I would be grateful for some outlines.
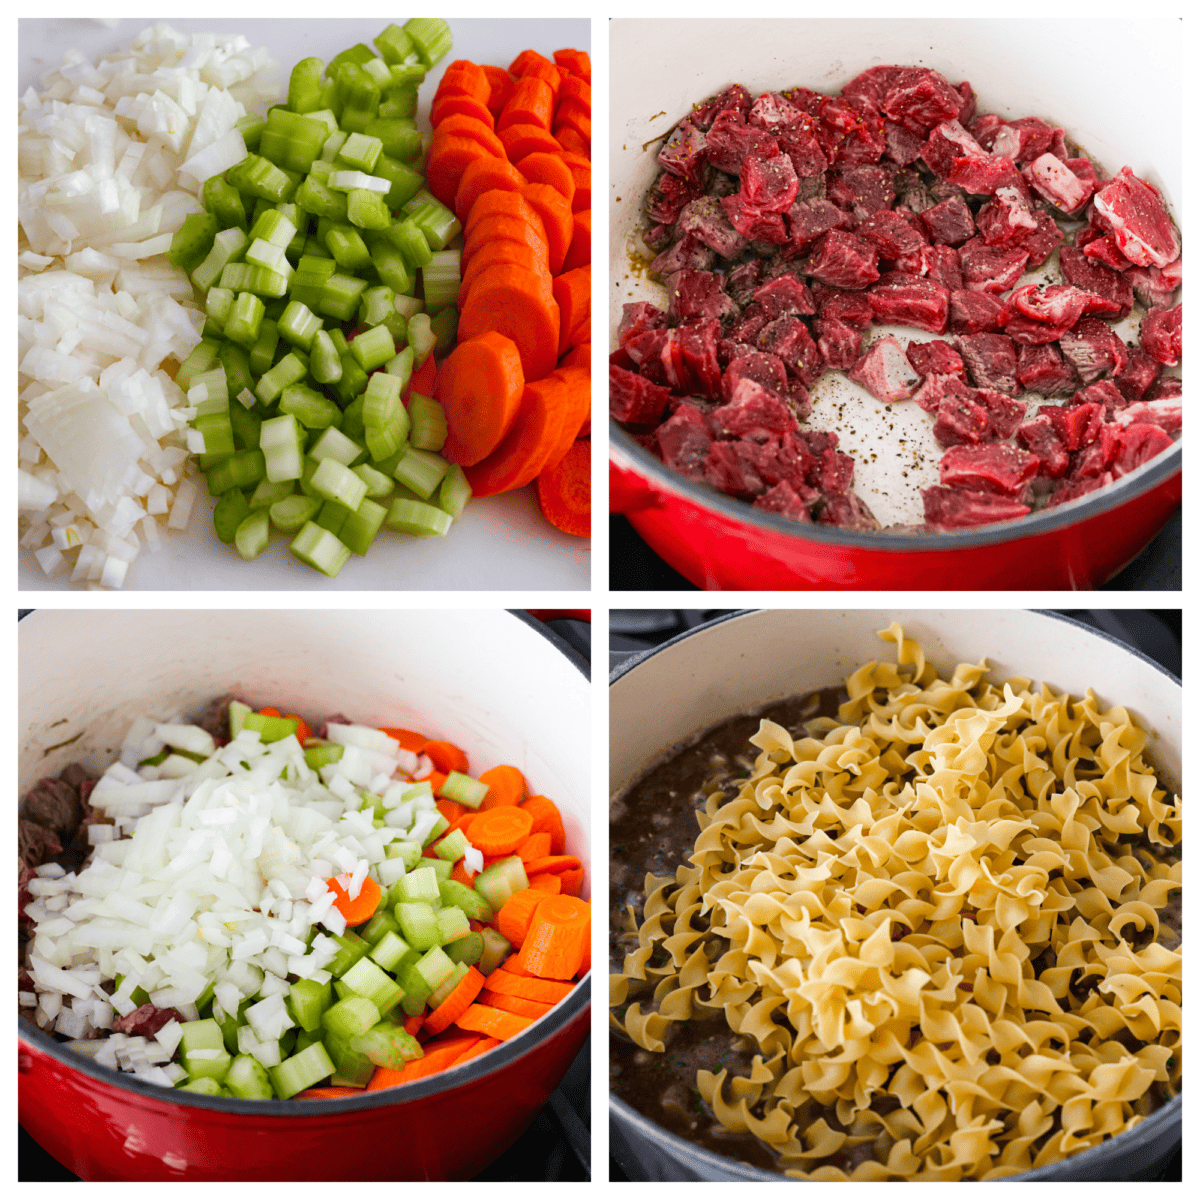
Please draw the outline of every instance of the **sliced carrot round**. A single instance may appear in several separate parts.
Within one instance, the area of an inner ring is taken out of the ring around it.
[[[544,470],[555,466],[566,454],[575,440],[590,409],[591,390],[590,385],[590,371],[575,367],[559,367],[550,376],[562,380],[565,390],[563,401],[563,427],[555,447],[547,459]]]
[[[442,203],[448,206],[453,205],[461,177],[470,164],[482,157],[497,157],[476,140],[462,137],[448,136],[444,138],[435,137],[426,160],[426,185],[431,193]]]
[[[482,67],[489,85],[489,94],[486,101],[488,107],[494,116],[499,116],[507,102],[515,90],[517,81],[508,71],[501,67],[486,65]]]
[[[538,152],[558,153],[563,148],[547,129],[536,125],[526,124],[517,124],[508,127],[500,132],[498,136],[510,161],[516,162],[530,154]]]
[[[469,263],[463,271],[459,294],[460,308],[465,301],[476,278],[489,267],[499,264],[515,265],[531,271],[548,273],[548,258],[544,248],[537,250],[524,243],[504,237],[487,240],[472,256]]]
[[[471,824],[470,841],[486,856],[510,855],[530,833],[533,820],[532,815],[518,806],[501,806],[479,812]]]
[[[469,769],[468,758],[465,752],[455,745],[447,741],[431,741],[426,743],[422,753],[429,757],[437,771],[447,773],[452,772],[467,773]]]
[[[591,212],[586,210],[573,213],[573,230],[572,237],[563,266],[563,270],[570,270],[589,265],[591,261]]]
[[[464,239],[461,263],[463,270],[467,269],[475,253],[494,240],[509,239],[526,245],[537,254],[549,270],[549,253],[544,234],[540,228],[536,229],[527,222],[513,217],[493,217],[486,225]]]
[[[539,61],[532,62],[520,75],[520,79],[537,79],[547,84],[550,88],[556,105],[560,89],[562,74],[557,66],[544,58]]]
[[[485,811],[495,807],[518,805],[527,797],[527,787],[524,777],[520,770],[510,765],[500,765],[484,772],[478,777],[479,782],[487,784],[489,790],[480,806],[480,811]]]
[[[591,150],[590,138],[585,138],[573,127],[569,125],[561,125],[559,134],[555,135],[557,141],[564,151],[574,153],[579,157],[590,160]],[[577,191],[576,207],[579,207]]]
[[[572,48],[567,48],[554,52],[553,58],[555,63],[561,70],[581,78],[590,83],[591,77],[591,66],[590,57],[587,52]]]
[[[560,334],[559,357],[569,348],[590,340],[591,266],[586,266],[570,271],[561,272],[553,281],[553,293],[560,310]]]
[[[543,470],[537,478],[537,491],[540,510],[548,521],[563,532],[579,537],[589,537],[591,529],[590,486],[590,440],[581,439],[574,442],[559,462]],[[536,886],[535,879],[547,878],[546,872],[529,879],[531,887]],[[550,878],[558,878],[551,873]],[[560,883],[562,890],[567,889]]]
[[[526,385],[521,410],[513,427],[495,451],[480,463],[464,469],[475,496],[492,495],[524,486],[536,478],[554,447],[562,422],[561,404],[562,386],[558,380],[544,379]]]
[[[566,74],[562,78],[558,99],[560,104],[568,100],[578,104],[590,115],[591,109],[591,90],[590,83],[585,79],[573,74]]]
[[[483,101],[479,100],[476,96],[459,93],[448,93],[434,101],[430,111],[430,121],[435,129],[450,116],[455,115],[469,116],[479,120],[490,128],[494,127],[495,119]]]
[[[560,274],[574,232],[574,223],[570,205],[560,192],[546,184],[531,183],[521,189],[520,195],[540,219],[546,236],[551,274]]]
[[[454,114],[446,117],[436,128],[434,141],[446,137],[461,137],[476,140],[496,157],[509,157],[500,139],[490,126],[481,120],[473,117],[459,114]]]
[[[506,190],[517,192],[528,180],[523,172],[503,159],[488,156],[470,164],[460,180],[454,203],[454,210],[460,222],[465,226],[473,204],[481,195],[492,190]]]
[[[559,155],[538,152],[527,156],[517,164],[517,169],[528,183],[547,184],[562,194],[568,205],[572,204],[575,190],[575,181],[570,169]]]
[[[486,105],[490,90],[490,84],[485,69],[474,63],[464,60],[459,60],[447,66],[434,97],[435,102],[444,95],[457,94],[470,95]]]
[[[516,418],[524,389],[524,376],[518,349],[510,339],[494,331],[487,331],[473,338],[463,339],[445,360],[438,374],[434,398],[443,406],[449,431],[443,453],[450,461],[465,465],[476,464],[492,452],[508,432]]]
[[[521,77],[536,63],[553,65],[552,61],[533,49],[525,49],[517,56],[509,66],[508,70],[514,76]]]
[[[531,124],[548,130],[556,113],[555,96],[551,87],[545,80],[532,76],[526,76],[520,80],[513,94],[496,122],[496,128],[502,129],[519,124]]]

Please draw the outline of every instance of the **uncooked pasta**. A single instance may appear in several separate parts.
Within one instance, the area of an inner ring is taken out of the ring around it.
[[[628,911],[638,942],[610,983],[614,1023],[647,1052],[663,1053],[678,1023],[715,1016],[754,1047],[747,1066],[695,1073],[699,1096],[725,1131],[751,1134],[775,1153],[780,1171],[813,1180],[995,1180],[1063,1159],[1129,1129],[1181,1087],[1180,808],[1144,757],[1148,736],[1125,708],[1065,695],[1024,678],[992,682],[986,662],[959,665],[945,680],[895,624],[879,636],[896,646],[895,663],[871,662],[850,675],[838,716],[809,719],[798,738],[768,719],[750,740],[756,754],[747,777],[708,794],[691,857],[671,874],[647,875],[640,921]]]

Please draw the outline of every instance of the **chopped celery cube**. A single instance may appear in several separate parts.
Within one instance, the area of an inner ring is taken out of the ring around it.
[[[477,965],[480,971],[485,975],[489,974],[504,962],[512,950],[512,944],[490,925],[482,929],[483,945],[483,951]]]
[[[398,1071],[408,1062],[423,1057],[424,1052],[420,1043],[402,1027],[388,1020],[375,1026],[364,1034],[351,1040],[351,1048],[364,1054],[375,1065]],[[397,985],[397,993],[401,990]]]
[[[309,450],[309,456],[319,463],[327,459],[332,459],[347,467],[354,463],[362,454],[362,448],[338,429],[331,426],[324,431]]]
[[[395,905],[394,914],[404,940],[415,950],[424,951],[436,946],[440,945],[434,910],[430,904],[423,902],[412,902],[402,901]],[[403,882],[404,876],[398,883]]]
[[[446,55],[452,46],[452,37],[448,26],[445,21],[439,18],[414,18],[408,19],[403,28],[411,40],[422,63],[428,68],[432,67]]]
[[[224,544],[230,545],[234,544],[238,528],[250,511],[249,502],[241,488],[234,487],[222,492],[214,509],[213,520],[215,530],[220,541]]]
[[[440,985],[432,990],[428,1003],[431,1010],[437,1009],[467,974],[467,966],[457,960],[451,959],[454,965],[451,974],[446,977]]]
[[[409,533],[414,536],[445,536],[454,521],[449,514],[440,509],[419,501],[400,498],[393,502],[385,522],[388,528],[394,531]]]
[[[342,982],[357,994],[369,1000],[377,1009],[381,1017],[387,1015],[399,1002],[403,994],[401,986],[368,957],[359,960],[342,978]]]
[[[323,1044],[318,1041],[310,1044],[303,1050],[286,1059],[277,1067],[268,1070],[276,1094],[282,1099],[287,1099],[313,1086],[334,1073],[335,1068]]]
[[[455,965],[438,945],[429,949],[416,964],[416,970],[432,990],[445,980],[453,971]]]
[[[300,531],[289,547],[291,552],[301,561],[331,577],[336,577],[351,555],[351,551],[337,537],[310,521]]]
[[[301,1028],[309,1032],[313,1032],[320,1028],[322,1015],[331,1004],[332,992],[330,983],[321,984],[313,980],[300,979],[290,985],[286,1004],[291,1016]]]
[[[293,384],[284,389],[279,401],[280,412],[293,414],[303,427],[310,429],[326,429],[336,424],[341,417],[341,413],[336,404],[315,390],[300,384]]]
[[[260,446],[264,455],[266,478],[273,483],[300,478],[303,470],[300,425],[291,413],[264,420],[260,434]]]
[[[448,435],[448,426],[443,408],[438,402],[413,390],[408,397],[408,412],[411,423],[410,442],[416,449],[426,451],[440,451]]]
[[[394,478],[415,493],[425,499],[430,497],[448,470],[449,464],[437,454],[417,449],[410,448],[400,460],[393,472]]]
[[[406,959],[414,960],[416,953],[400,935],[398,924],[395,931],[389,930],[381,937],[371,951],[371,957],[385,970],[395,972]]]
[[[461,828],[453,831],[436,844],[435,851],[438,858],[454,863],[463,857],[470,845],[466,835]]]
[[[462,909],[452,906],[447,906],[435,912],[435,920],[437,925],[440,945],[444,945],[457,940],[471,931],[468,917]]]
[[[401,901],[413,901],[430,902],[440,899],[437,881],[431,866],[424,866],[410,872],[397,881],[392,893]]]
[[[484,944],[482,934],[477,931],[473,931],[463,937],[445,946],[444,950],[453,962],[473,965],[478,962],[482,956]]]
[[[387,932],[399,933],[399,928],[392,915],[381,906],[366,924],[358,930],[360,936],[375,948]],[[385,970],[392,970],[388,965],[380,962]],[[370,956],[378,962],[379,961],[373,950]]]
[[[493,863],[484,869],[475,880],[475,888],[495,911],[499,910],[515,892],[528,887],[528,881],[522,860],[515,855]]]
[[[390,331],[384,325],[378,325],[359,334],[349,345],[349,352],[363,370],[369,372],[381,367],[396,355],[396,348]]]
[[[469,887],[453,879],[439,882],[439,895],[444,905],[459,907],[472,919],[486,923],[493,919],[493,910],[487,902],[473,887]]]
[[[460,517],[472,495],[470,484],[461,466],[452,464],[441,484],[438,497],[440,507],[454,519]]]
[[[269,512],[270,521],[276,527],[285,532],[294,532],[315,518],[321,507],[321,499],[303,495],[293,494],[270,505]]]
[[[355,554],[364,556],[382,528],[388,510],[369,498],[364,498],[353,512],[349,513],[338,535],[341,541]]]

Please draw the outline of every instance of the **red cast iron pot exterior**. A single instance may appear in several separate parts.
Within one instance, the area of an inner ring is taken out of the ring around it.
[[[465,1179],[475,1175],[516,1140],[547,1101],[589,1034],[589,979],[542,1020],[553,1030],[522,1047],[523,1036],[453,1071],[397,1089],[341,1100],[260,1103],[185,1095],[107,1072],[21,1021],[19,1051],[19,1123],[58,1161],[85,1180],[279,1181]],[[451,1075],[462,1079],[448,1087]]]
[[[872,535],[818,526],[801,526],[785,517],[764,513],[672,472],[611,423],[610,510],[626,517],[655,553],[696,586],[709,590],[855,589],[864,590],[1089,589],[1107,582],[1145,548],[1180,504],[1182,485],[1182,448],[1178,444],[1125,480],[1073,502],[1014,522],[972,530],[901,535]]]

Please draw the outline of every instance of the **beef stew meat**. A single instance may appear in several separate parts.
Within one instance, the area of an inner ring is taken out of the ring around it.
[[[1182,357],[1181,244],[1161,195],[1126,166],[1110,179],[1055,126],[1036,116],[1011,120],[975,111],[975,92],[928,68],[884,66],[862,72],[833,97],[798,87],[754,98],[738,84],[696,106],[667,139],[657,159],[663,170],[646,196],[652,271],[670,295],[666,313],[645,302],[627,304],[610,364],[610,415],[671,470],[763,509],[801,521],[876,530],[880,525],[854,489],[854,459],[838,448],[837,434],[808,428],[811,389],[826,370],[841,371],[885,405],[917,401],[944,451],[939,483],[923,489],[925,524],[892,529],[947,530],[1014,519],[1102,488],[1170,447],[1181,431],[1181,390],[1174,373]],[[917,329],[938,339],[903,343],[891,332],[863,343],[871,325]]]

